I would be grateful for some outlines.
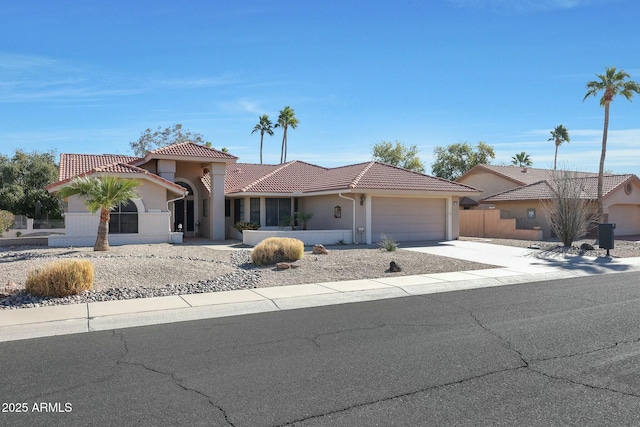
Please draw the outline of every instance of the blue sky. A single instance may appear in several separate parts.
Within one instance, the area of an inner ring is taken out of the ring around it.
[[[280,109],[291,105],[301,124],[289,134],[289,157],[329,167],[371,160],[371,147],[381,141],[397,141],[416,146],[430,174],[434,147],[466,141],[473,145],[482,140],[496,149],[495,163],[508,163],[513,155],[526,150],[538,168],[553,167],[554,144],[547,141],[553,128],[562,123],[569,130],[571,142],[560,147],[558,163],[570,169],[598,171],[604,111],[595,97],[582,102],[586,83],[611,65],[625,70],[640,83],[640,26],[636,24],[640,6],[636,0],[579,0],[279,1],[23,1],[0,0],[0,154],[9,155],[16,149],[73,153],[131,153],[129,144],[147,128],[166,127],[178,122],[212,142],[215,148],[226,147],[243,162],[259,162],[259,135],[250,133],[262,113],[276,120]],[[630,102],[617,98],[612,105],[606,169],[617,173],[640,173],[640,98]],[[278,163],[282,134],[278,128],[274,137],[265,137],[264,163]]]

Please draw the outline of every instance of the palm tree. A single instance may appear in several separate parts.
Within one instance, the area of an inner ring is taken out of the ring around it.
[[[550,132],[552,137],[547,140],[550,141],[554,141],[555,143],[554,171],[556,168],[558,148],[562,143],[566,142],[570,142],[568,131],[562,124],[556,126],[554,130]]]
[[[259,117],[259,123],[255,125],[254,130],[253,128],[252,134],[259,130],[261,138],[260,145],[260,162],[262,165],[263,161],[262,155],[263,149],[263,138],[265,133],[271,136],[275,135],[274,134],[273,129],[273,125],[269,118],[266,114]]]
[[[604,214],[602,200],[604,167],[609,120],[609,112],[610,104],[614,97],[619,94],[624,96],[627,100],[631,101],[634,93],[640,93],[640,86],[635,81],[625,81],[631,76],[623,70],[617,71],[615,67],[607,67],[604,75],[600,74],[596,74],[599,80],[591,81],[587,83],[586,87],[588,90],[583,99],[583,103],[589,96],[597,96],[598,92],[604,91],[600,101],[600,106],[604,106],[604,123],[601,154],[597,189],[598,217],[601,222],[604,220]]]
[[[297,118],[295,117],[294,110],[287,106],[283,109],[279,113],[278,121],[275,127],[283,127],[283,136],[281,152],[281,158],[280,162],[282,163],[286,162],[287,150],[287,130],[289,126],[293,129],[296,129],[299,122]]]
[[[100,220],[98,228],[97,237],[94,247],[94,251],[107,251],[109,248],[108,238],[110,215],[111,209],[115,208],[121,203],[127,203],[129,199],[139,197],[134,188],[141,184],[137,181],[129,179],[122,179],[110,176],[87,178],[89,177],[80,177],[75,179],[67,186],[62,188],[57,194],[62,198],[66,198],[72,196],[77,195],[84,199],[88,210],[92,213],[94,213],[100,210]]]
[[[512,157],[512,164],[518,166],[522,167],[523,166],[530,166],[533,164],[531,159],[529,155],[524,152],[522,152]]]

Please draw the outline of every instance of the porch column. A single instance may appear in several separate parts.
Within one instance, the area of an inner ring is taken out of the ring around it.
[[[212,163],[209,165],[211,184],[211,196],[209,200],[209,204],[210,222],[209,226],[210,230],[210,238],[213,240],[224,240],[226,236],[225,223],[225,217],[224,186],[226,165],[223,163]]]
[[[371,245],[372,241],[372,197],[368,195],[365,195],[365,227],[366,243]]]
[[[453,240],[452,234],[453,218],[453,210],[452,197],[450,196],[446,198],[446,221],[445,240]]]

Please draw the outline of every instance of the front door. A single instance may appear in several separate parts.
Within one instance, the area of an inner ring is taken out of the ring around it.
[[[195,236],[195,221],[194,198],[193,192],[190,186],[183,182],[176,182],[181,186],[187,189],[189,193],[186,198],[178,200],[174,202],[174,231],[183,231],[185,237],[191,237]]]

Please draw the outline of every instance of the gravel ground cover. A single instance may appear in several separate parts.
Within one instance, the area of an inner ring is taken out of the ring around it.
[[[542,252],[590,256],[595,257],[606,257],[607,253],[606,249],[600,249],[596,239],[582,239],[575,242],[569,247],[564,247],[561,242],[555,240],[549,241],[535,241],[493,238],[485,238],[461,237],[460,240],[473,241],[502,245],[528,248],[534,246],[538,246]],[[640,240],[617,238],[614,243],[614,249],[609,250],[609,256],[613,258],[619,258],[640,257]],[[580,248],[583,243],[587,243],[594,247],[594,250],[584,250]]]
[[[471,262],[400,249],[394,252],[387,252],[375,246],[367,247],[328,247],[329,255],[314,255],[310,250],[306,250],[304,257],[293,264],[298,267],[280,271],[273,266],[256,267],[251,262],[250,249],[215,250],[201,245],[183,245],[156,244],[115,246],[106,252],[95,252],[90,248],[62,248],[28,247],[0,248],[0,308],[28,307],[184,294],[347,280],[434,273],[491,268],[495,266]],[[57,259],[90,259],[94,265],[95,273],[93,289],[73,297],[47,299],[26,294],[24,288],[27,272]],[[387,272],[391,261],[395,261],[404,271],[397,273]]]

